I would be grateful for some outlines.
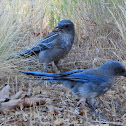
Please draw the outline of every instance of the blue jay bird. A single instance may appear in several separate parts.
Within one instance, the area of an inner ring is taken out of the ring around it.
[[[74,26],[73,22],[72,22],[69,20],[68,20],[65,19],[58,22],[58,26],[53,29],[51,33],[50,33],[36,44],[35,46],[30,49],[26,50],[20,51],[19,55],[23,56],[26,55],[33,55],[37,54],[40,62],[44,64],[43,65],[44,72],[47,72],[47,65],[52,62],[54,62],[54,63],[59,70],[60,70],[59,66],[58,65],[59,60],[61,59],[68,54],[72,47],[74,40],[75,33]]]
[[[102,65],[96,68],[85,69],[66,71],[68,72],[64,72],[57,74],[49,73],[45,73],[29,71],[22,72],[28,75],[32,75],[37,77],[41,77],[43,81],[44,80],[58,81],[60,82],[65,86],[69,88],[74,95],[80,98],[80,100],[78,104],[87,102],[90,108],[94,111],[95,111],[94,103],[94,99],[99,96],[105,94],[112,86],[114,82],[115,77],[120,76],[125,76],[126,78],[126,69],[120,62],[113,60],[105,62],[103,65]]]

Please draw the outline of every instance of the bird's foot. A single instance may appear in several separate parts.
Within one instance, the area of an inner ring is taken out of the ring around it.
[[[95,115],[91,118],[94,119],[98,119],[104,122],[109,121],[105,119],[107,117],[103,114],[98,113],[100,112],[95,112]]]

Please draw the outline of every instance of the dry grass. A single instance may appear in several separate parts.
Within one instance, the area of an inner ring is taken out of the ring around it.
[[[4,87],[7,82],[12,88],[14,93],[18,91],[22,88],[29,89],[31,90],[33,96],[43,97],[48,99],[48,103],[42,106],[26,108],[22,110],[18,109],[6,115],[0,114],[0,125],[46,125],[44,126],[52,125],[61,124],[65,126],[72,124],[76,126],[94,126],[98,125],[103,126],[98,120],[92,120],[92,115],[89,114],[90,110],[88,107],[81,107],[75,110],[75,106],[77,102],[76,98],[67,90],[63,88],[63,86],[56,83],[53,85],[48,84],[50,83],[45,82],[26,80],[26,77],[19,72],[25,70],[30,70],[41,71],[41,64],[36,61],[34,57],[31,57],[27,59],[20,57],[15,56],[16,52],[24,49],[29,48],[51,31],[52,28],[49,26],[54,26],[59,20],[68,18],[72,20],[75,24],[76,33],[76,37],[73,48],[67,57],[60,61],[60,65],[64,71],[67,70],[85,68],[96,67],[108,60],[113,59],[119,60],[121,62],[126,66],[126,25],[125,23],[126,19],[126,15],[125,11],[126,7],[126,1],[115,1],[117,0],[110,1],[94,2],[87,0],[87,2],[83,2],[82,0],[75,1],[69,0],[63,0],[62,2],[57,0],[51,0],[41,1],[37,0],[33,1],[27,0],[28,1],[20,0],[11,0],[10,2],[7,0],[1,0],[0,5],[0,51],[0,80],[1,84],[0,88]],[[118,78],[112,89],[104,96],[100,98],[101,103],[97,109],[100,113],[104,113],[109,121],[110,120],[109,124],[103,124],[106,126],[125,125],[126,115],[126,95],[125,91],[126,91],[125,83],[126,79],[122,78]],[[121,105],[116,108],[114,101]],[[11,55],[15,58],[10,58]]]

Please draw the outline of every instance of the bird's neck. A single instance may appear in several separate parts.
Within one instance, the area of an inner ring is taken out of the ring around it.
[[[60,39],[62,40],[63,44],[66,44],[66,46],[71,45],[73,43],[74,39],[74,37],[69,33],[70,34],[66,33],[61,33],[63,34],[59,34]]]

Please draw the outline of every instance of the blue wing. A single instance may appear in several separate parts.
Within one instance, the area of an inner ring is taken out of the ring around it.
[[[90,82],[95,83],[99,85],[104,83],[107,82],[108,82],[108,78],[106,77],[104,77],[88,73],[82,72],[82,70],[74,70],[72,71],[68,71],[63,73],[57,74],[49,73],[45,73],[30,71],[24,71],[23,73],[30,75],[33,75],[34,76],[46,78],[48,80],[53,79],[51,80],[62,81],[66,81],[64,80],[78,82],[88,83]]]
[[[50,33],[36,44],[35,46],[28,50],[24,50],[19,52],[19,55],[23,55],[31,53],[33,54],[37,52],[39,52],[43,50],[47,49],[51,47],[55,44],[56,41],[53,41],[57,38],[58,34],[54,32],[52,32]]]
[[[106,77],[104,77],[92,74],[83,72],[79,73],[75,73],[65,76],[61,77],[62,80],[66,80],[73,81],[82,82],[86,83],[91,82],[98,84],[98,85],[103,83],[108,82],[108,78]]]

